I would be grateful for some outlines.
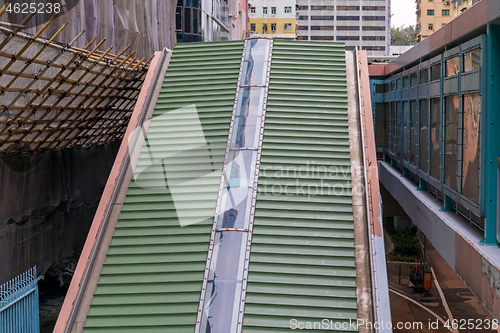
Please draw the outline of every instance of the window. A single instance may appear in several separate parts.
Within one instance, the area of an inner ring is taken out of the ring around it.
[[[359,10],[359,6],[337,6],[337,10],[348,10],[352,11],[355,10]]]
[[[263,23],[262,25],[262,29],[264,32],[268,31],[268,27],[267,23]]]
[[[463,97],[463,122],[464,126],[463,133],[463,141],[464,143],[462,147],[463,151],[462,155],[463,159],[463,164],[462,193],[468,198],[477,203],[479,202],[479,187],[478,185],[480,177],[480,171],[479,167],[481,152],[480,134],[481,114],[481,94],[477,93],[465,94]]]
[[[250,7],[250,13],[255,13],[255,9],[256,11],[255,7]]]
[[[298,19],[301,20],[308,20],[309,18],[309,16],[299,16]]]
[[[311,20],[334,20],[334,16],[311,16]]]
[[[250,25],[250,30],[253,32],[257,31],[256,30],[256,24],[252,23]]]
[[[310,7],[306,5],[302,5],[297,9],[302,10],[308,10],[309,8]]]
[[[374,51],[385,51],[385,46],[363,46],[362,48],[363,50]]]
[[[447,59],[445,62],[445,76],[448,77],[458,75],[458,74],[460,70],[460,58],[458,57],[452,57],[454,58]]]
[[[311,40],[334,40],[334,37],[332,36],[311,36]]]
[[[416,86],[418,82],[417,78],[417,74],[416,72],[410,75],[410,86],[412,87]]]
[[[298,26],[297,29],[300,30],[307,30],[310,28],[307,26]]]
[[[276,31],[276,24],[274,23],[271,24],[271,29],[272,31]]]
[[[450,15],[450,11],[448,10],[442,10],[442,16],[449,16]]]
[[[263,14],[267,14],[268,12],[268,7],[263,7]]]
[[[311,26],[311,30],[325,30],[329,31],[334,30],[334,26]]]
[[[429,72],[428,68],[425,68],[420,71],[420,83],[425,83],[429,81],[429,76],[428,78]]]
[[[444,168],[445,184],[455,190],[457,190],[457,158],[458,130],[459,108],[460,100],[458,95],[454,95],[445,97],[445,128],[443,137],[445,141],[444,150],[445,159]]]
[[[284,30],[286,30],[291,31],[292,29],[292,24],[290,23],[285,23],[284,26]]]
[[[370,41],[383,41],[385,40],[385,36],[364,36],[363,35],[362,40],[368,41],[372,40]]]
[[[410,84],[410,78],[409,76],[405,76],[404,78],[403,76],[403,89],[409,88]]]
[[[410,156],[410,162],[412,165],[416,165],[417,155],[417,147],[418,133],[419,129],[417,125],[418,125],[418,114],[417,101],[415,100],[410,102],[409,117],[409,122],[406,123],[409,125]]]
[[[354,40],[358,40],[361,38],[358,36],[337,36],[337,40],[339,41]]]
[[[464,64],[464,72],[474,71],[480,69],[482,60],[481,57],[481,48],[477,48],[473,50],[464,54],[463,58]]]
[[[385,20],[385,16],[364,16],[362,17],[363,21],[383,21]]]
[[[276,14],[276,7],[271,7],[271,14]]]
[[[364,31],[385,31],[385,26],[363,26],[362,29]]]
[[[427,15],[430,16],[434,16],[434,10],[427,10]]]
[[[359,31],[359,26],[337,26],[337,30],[340,31]]]
[[[385,11],[385,6],[362,6],[362,10],[381,11]]]
[[[311,10],[334,10],[334,6],[332,5],[326,5],[322,6],[316,5],[318,6],[311,6]]]
[[[446,24],[447,23],[442,23],[442,27],[444,27]]]
[[[428,24],[428,28],[429,30],[433,30],[433,24]]]
[[[350,20],[354,21],[355,20],[359,20],[359,16],[337,16],[337,20]]]
[[[439,80],[441,77],[441,65],[439,62],[438,64],[431,66],[431,81]]]
[[[429,122],[428,118],[429,110],[428,112],[429,106],[427,98],[419,101],[420,107],[419,106],[420,118],[420,139],[419,144],[420,144],[419,148],[420,152],[420,169],[424,171],[424,172],[428,172],[428,159],[427,155],[429,144],[429,131],[428,122]]]
[[[289,7],[285,6],[284,9],[284,13],[292,13],[292,7]]]

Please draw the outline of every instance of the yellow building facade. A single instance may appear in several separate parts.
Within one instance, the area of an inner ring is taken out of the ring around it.
[[[481,0],[453,0],[453,16],[454,18],[458,16],[464,12],[466,10],[476,3],[480,1]]]
[[[297,16],[295,0],[276,0],[272,1],[264,0],[253,0],[250,5],[249,10],[249,27],[250,35],[254,37],[261,37],[287,39],[296,39],[296,14]]]
[[[416,0],[417,5],[417,9],[416,13],[417,17],[417,41],[419,42],[438,30],[443,26],[453,19],[453,8],[451,0]]]
[[[257,35],[265,35],[268,37],[267,35],[275,36],[288,35],[284,38],[295,38],[296,34],[296,19],[292,20],[288,18],[255,18],[249,20],[249,29]]]

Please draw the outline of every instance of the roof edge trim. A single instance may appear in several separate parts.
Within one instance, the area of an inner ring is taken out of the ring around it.
[[[373,294],[373,302],[376,322],[381,324],[391,322],[390,302],[389,297],[387,272],[383,228],[382,210],[378,172],[372,108],[368,63],[366,51],[357,51],[358,86],[361,103],[360,113],[361,138],[363,143],[365,188],[368,224],[371,246],[371,255]]]
[[[114,207],[118,192],[122,184],[130,162],[129,147],[129,138],[137,130],[152,113],[154,104],[150,102],[158,95],[162,80],[160,80],[161,73],[166,71],[172,54],[171,50],[165,48],[161,51],[155,52],[132,114],[119,150],[106,184],[98,207],[88,234],[73,277],[55,326],[54,332],[71,332],[84,295],[98,250],[101,245],[102,237],[107,227],[109,219]],[[131,144],[135,143],[133,138]]]

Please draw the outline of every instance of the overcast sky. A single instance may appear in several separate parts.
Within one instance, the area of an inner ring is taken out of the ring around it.
[[[416,8],[416,4],[415,0],[391,0],[391,15],[392,13],[391,22],[392,27],[408,26],[416,24],[416,13],[415,15]]]

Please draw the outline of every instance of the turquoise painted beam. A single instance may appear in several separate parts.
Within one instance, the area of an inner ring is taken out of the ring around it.
[[[486,244],[493,245],[497,245],[497,180],[497,159],[500,154],[500,113],[497,106],[500,105],[500,96],[499,92],[500,84],[500,26],[491,24],[488,28],[486,51],[487,69],[486,106],[483,111],[485,120],[484,125],[485,146],[484,153],[482,157],[486,175],[486,181],[482,183],[484,191],[482,202],[485,210],[485,223],[484,240]]]

